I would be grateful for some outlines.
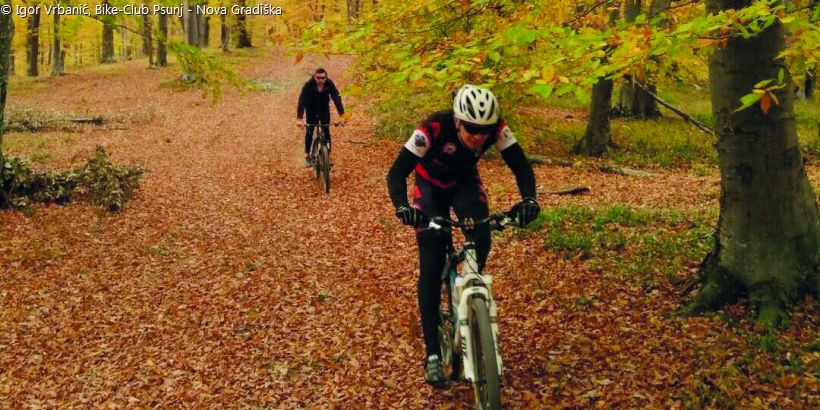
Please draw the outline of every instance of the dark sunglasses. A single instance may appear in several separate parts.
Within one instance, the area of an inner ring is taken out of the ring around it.
[[[474,124],[464,121],[462,121],[465,131],[471,134],[476,135],[474,134],[488,135],[492,132],[495,127],[494,125],[480,125]]]
[[[324,76],[316,76],[315,78],[318,80],[324,80],[328,77]]]

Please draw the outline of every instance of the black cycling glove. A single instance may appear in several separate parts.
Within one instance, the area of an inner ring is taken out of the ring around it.
[[[426,215],[417,209],[412,207],[402,206],[397,209],[396,213],[396,217],[405,225],[411,226],[417,228],[422,226],[427,223],[427,219]]]
[[[527,197],[512,207],[508,212],[508,216],[515,219],[519,227],[524,227],[536,219],[540,212],[540,207],[535,198]]]

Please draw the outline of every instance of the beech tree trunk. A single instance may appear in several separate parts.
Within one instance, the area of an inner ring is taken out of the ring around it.
[[[120,29],[121,43],[121,48],[120,55],[122,59],[126,60],[131,60],[132,56],[132,53],[128,30]]]
[[[27,76],[36,77],[39,75],[39,39],[40,17],[39,7],[35,12],[29,16],[27,30],[27,47],[28,45],[27,54]]]
[[[3,136],[5,129],[5,121],[4,112],[6,100],[11,62],[10,56],[14,31],[13,17],[13,13],[5,14],[0,13],[0,164],[5,162],[2,148],[3,146]],[[5,5],[11,5],[11,0],[5,0]]]
[[[204,48],[208,47],[209,36],[209,32],[208,28],[209,24],[209,17],[203,13],[197,15],[198,37],[197,41],[200,48]],[[203,6],[207,6],[207,1],[202,1],[204,2],[198,3]]]
[[[160,38],[157,45],[157,62],[158,66],[163,67],[167,66],[167,47],[166,47],[168,35],[168,23],[167,14],[162,14],[162,12],[159,16],[159,24]]]
[[[247,29],[246,14],[245,16],[244,12],[236,15],[237,23],[236,27],[239,33],[238,35],[237,48],[247,48],[252,47],[251,40],[250,36]],[[239,0],[237,5],[244,7],[246,3],[245,0]]]
[[[576,154],[592,156],[600,156],[610,148],[615,147],[611,139],[610,116],[612,101],[613,80],[601,77],[593,87],[590,105],[590,111],[586,129],[584,134],[572,149],[572,153]],[[619,11],[619,1],[609,1],[610,14],[609,19],[610,25],[614,25],[618,19]],[[602,58],[606,61],[606,57]]]
[[[190,5],[189,0],[184,0],[184,8],[183,15],[184,31],[186,44],[197,47],[199,47],[200,35],[199,37],[200,27],[200,19],[195,7],[189,10]],[[191,70],[189,65],[183,59],[184,72],[182,76],[182,82],[192,82],[196,80],[196,74]]]
[[[230,27],[227,23],[227,15],[220,15],[221,23],[221,28],[220,32],[221,38],[221,47],[224,54],[228,51],[230,40]]]
[[[634,117],[642,119],[655,118],[660,117],[660,111],[656,102],[652,97],[641,88],[635,85],[633,82],[639,82],[654,92],[655,90],[655,85],[643,78],[638,78],[634,75],[625,77],[626,81],[621,87],[619,94],[619,101],[615,109],[613,110],[615,114],[626,117]],[[627,21],[632,22],[641,14],[641,0],[627,0],[625,4],[625,16]],[[668,8],[668,0],[653,2],[652,6],[653,12],[657,13],[661,11],[662,4],[656,4],[666,2]]]
[[[108,16],[103,16],[102,45],[101,63],[105,64],[115,62],[114,35],[112,17]],[[109,5],[108,0],[103,0],[101,5]]]
[[[142,35],[143,33],[143,44],[142,53],[149,58],[149,67],[154,67],[155,64],[154,59],[153,34],[153,16],[151,12],[142,16],[143,26]]]
[[[346,0],[347,8],[347,17],[348,23],[351,23],[354,19],[358,18],[360,11],[362,6],[363,0]]]
[[[53,55],[52,60],[52,70],[51,75],[56,77],[62,75],[64,72],[64,58],[65,54],[61,43],[60,32],[60,13],[53,13],[53,44],[52,51]]]
[[[586,130],[583,136],[573,148],[572,152],[576,154],[592,156],[600,156],[614,145],[611,140],[610,119],[610,109],[612,97],[613,81],[602,77],[593,87],[591,100],[590,111]]]
[[[775,58],[785,47],[785,30],[779,21],[752,39],[730,38],[726,47],[717,49],[709,61],[710,84],[721,180],[720,214],[715,237],[715,247],[701,264],[703,287],[692,302],[682,310],[686,313],[695,314],[714,309],[745,295],[759,323],[767,327],[779,325],[786,317],[787,307],[807,294],[818,295],[818,267],[820,244],[820,229],[817,202],[808,178],[797,139],[794,109],[794,90],[790,86],[776,92],[780,104],[773,104],[765,115],[758,104],[734,114],[742,96],[750,92],[758,81],[776,77],[785,63]],[[707,7],[710,12],[746,7],[752,0],[708,0]]]

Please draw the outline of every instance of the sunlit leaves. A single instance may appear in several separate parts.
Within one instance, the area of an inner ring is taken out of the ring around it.
[[[596,1],[582,2],[575,9],[565,4],[536,1],[523,8],[519,2],[501,1],[454,1],[438,2],[424,0],[409,2],[382,2],[355,26],[340,23],[329,17],[307,29],[299,45],[303,51],[325,51],[358,55],[365,82],[386,76],[396,84],[408,84],[408,92],[419,92],[423,85],[451,91],[466,82],[493,86],[496,91],[509,96],[533,95],[543,97],[570,94],[584,102],[592,85],[601,77],[616,79],[628,75],[657,81],[665,78],[703,80],[706,74],[702,59],[728,43],[732,37],[750,38],[781,20],[791,32],[790,48],[781,55],[794,74],[795,82],[820,59],[820,34],[816,24],[809,23],[810,12],[806,10],[789,13],[774,0],[758,1],[746,8],[713,14],[706,13],[702,4],[686,4],[668,11],[653,20],[642,14],[632,21],[620,20],[611,22],[608,10]],[[768,96],[764,100],[777,104],[775,99]]]
[[[752,92],[740,98],[741,106],[734,111],[737,112],[744,110],[759,102],[761,111],[767,115],[773,103],[780,104],[775,92],[784,88],[787,84],[784,84],[785,70],[781,69],[778,74],[777,82],[773,83],[775,79],[769,79],[763,80],[754,85]]]

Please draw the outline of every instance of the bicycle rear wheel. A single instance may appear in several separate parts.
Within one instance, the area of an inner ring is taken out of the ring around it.
[[[326,194],[330,192],[330,164],[329,153],[327,145],[323,144],[321,148],[320,154],[321,160],[321,171],[323,175],[323,187]]]
[[[470,307],[471,313],[469,321],[471,336],[472,350],[475,379],[473,385],[477,405],[480,410],[492,410],[501,409],[500,384],[500,379],[496,356],[494,337],[491,326],[487,301],[476,297],[471,300]]]

